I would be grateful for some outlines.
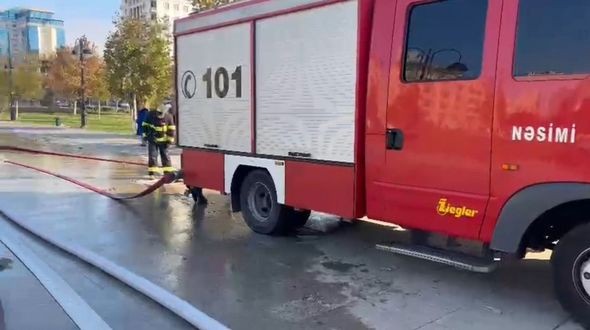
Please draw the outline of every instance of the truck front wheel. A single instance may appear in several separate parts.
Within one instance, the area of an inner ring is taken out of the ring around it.
[[[585,328],[590,328],[590,223],[573,229],[560,240],[553,254],[552,259],[555,289],[560,302]]]
[[[277,195],[275,186],[271,176],[266,171],[256,170],[248,174],[244,180],[241,187],[240,198],[241,210],[245,221],[250,228],[257,233],[269,235],[281,235],[286,233],[289,229],[289,208],[277,202]]]

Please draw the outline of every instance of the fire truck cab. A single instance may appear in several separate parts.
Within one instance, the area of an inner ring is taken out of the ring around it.
[[[183,147],[182,166],[187,186],[212,189],[231,196],[233,211],[241,211],[247,224],[257,233],[282,234],[305,224],[311,209],[350,218],[369,218],[394,223],[406,228],[481,242],[490,261],[509,256],[523,257],[528,250],[552,249],[556,292],[563,305],[581,322],[590,327],[590,172],[585,164],[590,161],[590,62],[585,54],[590,54],[590,2],[581,0],[248,0],[197,14],[175,22],[175,41],[179,147]],[[465,265],[438,253],[398,246],[390,251],[437,260],[458,266]],[[471,267],[472,271],[492,268]]]

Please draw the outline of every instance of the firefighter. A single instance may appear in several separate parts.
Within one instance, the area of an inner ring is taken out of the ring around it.
[[[148,173],[151,177],[156,174],[165,174],[177,171],[172,165],[168,150],[169,146],[175,142],[176,128],[174,121],[171,115],[165,111],[164,107],[160,107],[155,110],[149,111],[146,119],[143,123],[143,137],[148,141]],[[158,152],[161,159],[162,167],[158,167]]]

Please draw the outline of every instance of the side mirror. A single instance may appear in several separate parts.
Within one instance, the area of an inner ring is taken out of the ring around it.
[[[465,64],[464,64],[460,62],[456,62],[452,64],[448,66],[447,66],[446,70],[460,73],[464,73],[470,70],[469,69]]]

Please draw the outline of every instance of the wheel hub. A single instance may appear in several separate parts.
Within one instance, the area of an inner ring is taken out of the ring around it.
[[[587,257],[589,257],[586,261],[582,263],[580,273],[581,271],[581,282],[584,289],[586,293],[586,295],[590,296],[590,256]]]
[[[257,220],[262,222],[267,221],[270,215],[272,208],[272,201],[270,189],[262,183],[259,182],[255,185],[254,185],[250,191],[248,198],[248,202],[249,206]]]

